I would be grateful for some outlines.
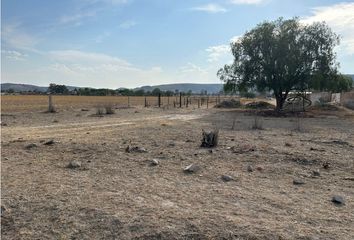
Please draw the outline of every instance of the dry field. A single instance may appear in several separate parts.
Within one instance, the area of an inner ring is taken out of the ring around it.
[[[253,130],[254,116],[249,111],[206,108],[136,108],[117,109],[114,115],[95,116],[95,105],[115,101],[116,97],[109,98],[86,97],[84,101],[77,97],[54,97],[59,113],[43,113],[46,107],[46,96],[40,104],[37,96],[2,97],[1,174],[1,239],[354,239],[354,113],[345,109],[329,110],[313,109],[304,119],[265,117],[259,118],[262,130]],[[202,129],[208,130],[219,128],[219,145],[212,150],[200,148]],[[200,167],[199,171],[188,174],[182,169],[193,163]],[[334,195],[343,196],[345,203],[341,205],[331,202]],[[145,148],[146,152],[126,151],[127,146]],[[82,165],[77,168],[66,167],[74,160],[79,161]],[[234,180],[226,182],[221,179],[221,175],[230,175]],[[151,164],[152,158],[160,161],[156,167]],[[85,107],[90,111],[80,111]]]
[[[144,106],[145,102],[145,97],[141,96],[91,96],[62,96],[58,95],[53,97],[54,106],[59,110],[73,110],[79,108],[86,108],[103,106],[108,105],[112,105],[119,108],[124,107]],[[48,108],[48,96],[44,95],[5,95],[1,97],[2,111],[3,113],[43,111]],[[169,97],[161,97],[161,105],[168,105],[173,108],[175,102],[177,107],[179,103],[179,97],[173,96]],[[155,95],[146,97],[147,105],[153,107],[158,105],[158,99]],[[221,100],[230,98],[225,96],[221,97],[213,96],[209,97],[210,107],[216,104],[217,99]],[[203,97],[191,96],[192,106],[198,107],[198,98],[200,99]],[[185,102],[184,97],[182,100],[182,104]],[[204,103],[204,108],[206,107],[206,103]]]

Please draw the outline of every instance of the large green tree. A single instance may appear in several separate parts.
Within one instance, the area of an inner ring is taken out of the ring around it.
[[[329,87],[331,82],[338,80],[336,56],[334,51],[334,47],[339,44],[339,37],[324,23],[315,23],[308,25],[301,23],[298,18],[286,20],[282,18],[270,22],[266,21],[258,25],[253,29],[247,32],[235,42],[231,44],[232,53],[234,57],[234,62],[230,65],[226,65],[216,73],[225,84],[224,90],[235,91],[246,91],[250,89],[273,91],[277,103],[276,110],[281,110],[290,91],[304,91],[315,87],[325,85]],[[318,82],[327,83],[325,84],[319,84]],[[317,86],[314,84],[317,79]]]

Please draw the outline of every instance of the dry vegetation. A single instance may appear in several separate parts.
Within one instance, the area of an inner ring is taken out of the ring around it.
[[[53,114],[43,113],[47,106],[46,97],[14,96],[2,98],[1,176],[2,222],[2,239],[354,239],[354,116],[352,111],[339,108],[329,110],[313,109],[301,119],[301,131],[295,131],[299,123],[296,117],[270,117],[258,116],[262,123],[262,130],[251,129],[255,120],[253,110],[207,109],[190,108],[186,109],[131,108],[117,109],[114,114],[95,117],[96,105],[119,104],[116,97],[55,97],[54,102],[59,111]],[[210,149],[201,147],[202,130],[219,130],[217,147]],[[341,205],[331,202],[333,195],[344,197],[345,203]],[[196,172],[187,173],[182,169],[191,164],[198,166]]]

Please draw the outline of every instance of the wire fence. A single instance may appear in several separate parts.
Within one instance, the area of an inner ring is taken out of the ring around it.
[[[185,96],[181,95],[171,96],[89,96],[57,95],[52,95],[52,105],[57,109],[67,109],[84,108],[101,107],[109,105],[117,108],[138,107],[144,107],[149,108],[153,107],[168,108],[212,108],[217,104],[225,100],[236,99],[240,98],[236,96],[216,95],[197,95]],[[1,97],[1,111],[4,112],[41,111],[47,109],[49,105],[49,96],[43,95],[7,95]]]

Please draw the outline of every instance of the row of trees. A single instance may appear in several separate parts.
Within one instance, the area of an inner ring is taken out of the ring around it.
[[[265,22],[258,25],[253,29],[247,32],[235,42],[231,44],[231,48],[234,59],[233,63],[225,66],[218,71],[217,75],[224,83],[224,89],[226,92],[247,91],[251,90],[273,92],[277,102],[276,110],[281,111],[289,92],[293,91],[304,92],[310,90],[323,90],[339,92],[349,90],[352,86],[352,79],[339,73],[334,49],[339,43],[339,37],[324,23],[315,23],[308,25],[301,23],[298,18],[286,20],[281,18],[275,21]]]
[[[75,89],[71,91],[64,85],[60,85],[54,84],[53,83],[49,85],[48,92],[52,94],[63,94],[61,95],[69,94],[73,95],[92,96],[112,96],[116,95],[129,96],[157,96],[161,94],[161,95],[166,96],[172,96],[181,93],[178,91],[163,91],[158,88],[156,88],[151,91],[146,91],[143,89],[132,90],[134,89],[121,88],[116,90],[101,88],[103,89],[87,88],[83,88]],[[185,95],[191,95],[193,91],[189,90],[188,92],[181,92]]]

